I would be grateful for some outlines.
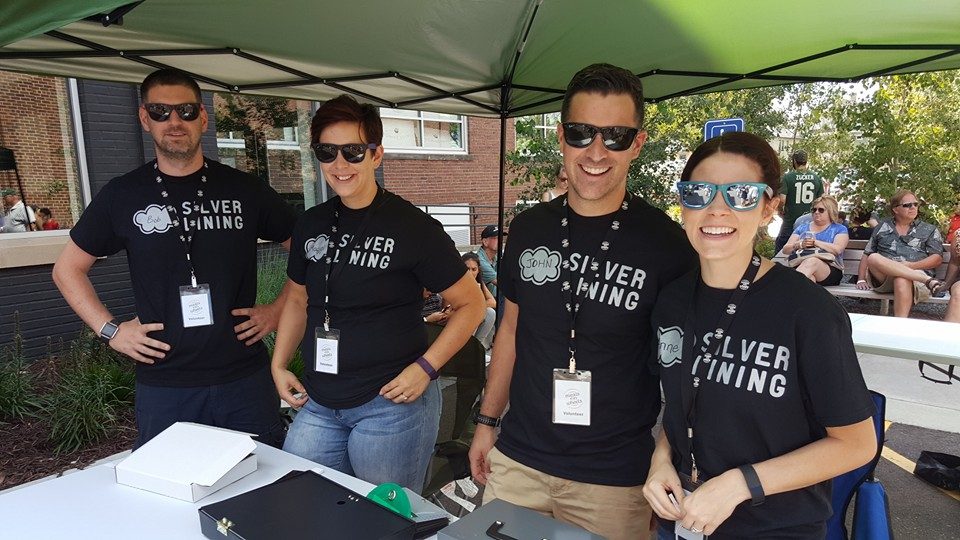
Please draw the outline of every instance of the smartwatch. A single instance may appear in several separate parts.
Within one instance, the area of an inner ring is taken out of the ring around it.
[[[116,319],[112,319],[112,320],[105,322],[101,328],[98,335],[101,340],[105,343],[107,343],[115,337],[118,331],[119,327]]]
[[[473,418],[473,423],[486,425],[492,427],[499,427],[501,423],[501,418],[497,418],[481,414],[478,411]]]

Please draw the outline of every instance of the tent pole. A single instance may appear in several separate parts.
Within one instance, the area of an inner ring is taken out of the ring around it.
[[[496,269],[499,275],[499,267],[502,256],[503,248],[503,234],[504,220],[505,198],[505,177],[506,155],[506,135],[507,115],[503,112],[500,117],[500,142],[499,159],[499,184],[498,207],[498,247],[497,254]],[[498,297],[500,290],[498,286]],[[498,298],[498,305],[501,300]]]

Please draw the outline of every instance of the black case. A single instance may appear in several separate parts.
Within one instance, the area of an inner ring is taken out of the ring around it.
[[[228,499],[202,507],[199,511],[201,530],[205,537],[213,540],[336,539],[377,540],[414,540],[416,532],[415,523],[320,475],[312,472],[295,471],[273,483]]]

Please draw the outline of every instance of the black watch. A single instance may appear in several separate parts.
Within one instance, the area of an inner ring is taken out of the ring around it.
[[[101,328],[99,332],[99,338],[105,343],[107,343],[115,337],[118,331],[119,327],[116,318],[106,322]]]
[[[501,418],[497,418],[481,414],[478,411],[473,418],[473,423],[486,425],[492,427],[499,427],[501,423]]]

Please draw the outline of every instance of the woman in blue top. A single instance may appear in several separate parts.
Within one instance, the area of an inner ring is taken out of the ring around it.
[[[843,264],[842,255],[849,241],[848,228],[841,223],[836,199],[825,194],[812,202],[812,221],[801,224],[793,232],[782,251],[788,255],[799,249],[822,248],[835,256],[835,262],[828,262],[820,258],[810,257],[802,261],[794,268],[812,281],[823,286],[839,285],[843,275]],[[805,233],[813,233],[813,238]]]

